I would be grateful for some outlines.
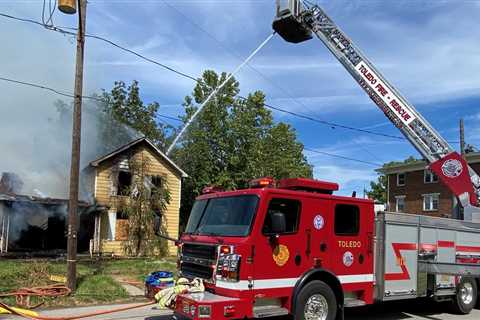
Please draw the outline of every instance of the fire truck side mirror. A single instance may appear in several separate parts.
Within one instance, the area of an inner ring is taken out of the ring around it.
[[[278,235],[286,232],[286,219],[284,213],[280,212],[275,212],[271,214],[272,232],[274,234]]]

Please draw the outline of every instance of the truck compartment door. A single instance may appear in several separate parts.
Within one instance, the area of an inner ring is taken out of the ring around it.
[[[417,246],[418,240],[418,228],[414,226],[387,223],[385,226],[385,272],[384,277],[385,283],[383,300],[392,300],[412,298],[417,298],[417,268],[418,250]]]

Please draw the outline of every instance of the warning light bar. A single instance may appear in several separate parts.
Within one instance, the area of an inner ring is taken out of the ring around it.
[[[249,187],[252,188],[259,188],[274,187],[275,185],[275,180],[272,178],[268,177],[264,177],[264,178],[255,179],[250,181],[249,183]]]
[[[292,190],[312,192],[328,194],[332,194],[335,191],[339,190],[339,185],[336,183],[312,179],[302,178],[292,178],[288,179],[283,179],[279,181],[278,187],[282,189],[287,189]]]
[[[221,192],[226,191],[223,188],[215,186],[208,186],[204,188],[203,187],[202,194],[210,194],[218,192]]]

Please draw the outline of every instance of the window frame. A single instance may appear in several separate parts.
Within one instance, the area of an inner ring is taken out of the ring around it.
[[[294,199],[285,197],[271,197],[268,201],[266,210],[265,214],[261,228],[262,235],[269,237],[270,236],[275,235],[278,233],[265,233],[263,229],[264,228],[266,219],[267,219],[268,211],[271,202],[275,200],[285,200],[289,201],[296,202],[298,203],[298,207],[296,225],[296,230],[292,232],[286,232],[278,234],[278,235],[293,235],[298,233],[299,232],[301,219],[300,219],[302,212],[302,201],[298,199]]]
[[[422,196],[423,200],[423,211],[428,212],[435,212],[439,211],[440,203],[440,193],[431,193],[427,194],[423,194]],[[426,201],[427,197],[430,197],[431,201],[429,203],[431,208],[427,209],[426,206]],[[434,203],[433,199],[435,199],[432,197],[437,197],[437,209],[433,208],[433,203]]]
[[[405,202],[406,196],[407,195],[397,195],[399,196],[395,196],[395,212],[401,212],[405,212],[406,204],[406,200]],[[399,209],[399,205],[398,207],[399,200],[403,200],[404,204],[403,202],[404,209],[401,211]]]
[[[133,175],[131,171],[121,169],[123,170],[119,170],[116,179],[116,192],[115,196],[128,196],[128,193],[124,191],[128,189],[129,193],[130,192],[134,181],[133,180]],[[127,187],[126,184],[123,189],[121,188],[120,177],[121,174],[128,174],[129,176],[130,183]]]
[[[333,229],[334,235],[340,237],[356,237],[360,235],[361,231],[361,207],[355,204],[341,203],[337,203],[334,208]],[[356,208],[358,213],[357,220],[357,228],[356,233],[337,233],[336,224],[337,218],[336,220],[337,214],[337,207],[340,206],[348,206]]]
[[[397,186],[405,186],[406,184],[406,174],[405,172],[403,173],[397,173],[396,177],[397,179]],[[403,184],[400,183],[400,177],[402,174],[404,178],[403,179]]]
[[[258,194],[244,193],[246,194],[241,194],[229,196],[225,196],[230,198],[246,196],[253,196],[257,198],[257,203],[252,217],[252,221],[249,229],[247,234],[244,236],[222,235],[222,237],[233,238],[243,237],[247,237],[251,235],[255,225],[257,217],[259,214],[259,210],[261,203],[261,198]],[[206,201],[205,207],[202,210],[201,214],[200,221],[197,222],[197,229],[201,220],[202,220],[208,205],[209,205],[210,200],[216,199],[222,197],[208,196],[210,197],[201,198],[197,198],[194,203],[198,201]],[[195,233],[186,232],[186,230],[183,234],[189,235],[193,235]],[[188,222],[187,220],[187,225],[185,226],[188,226]]]
[[[431,184],[438,183],[439,180],[437,175],[432,171],[428,169],[425,169],[424,172],[424,183],[427,184]],[[430,177],[431,180],[429,181],[427,181],[427,177]]]

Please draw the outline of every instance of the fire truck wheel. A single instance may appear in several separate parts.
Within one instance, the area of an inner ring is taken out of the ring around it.
[[[334,320],[337,312],[337,303],[335,295],[330,286],[321,281],[315,280],[305,285],[297,296],[296,301],[295,320]]]
[[[452,302],[452,307],[454,312],[460,314],[466,314],[470,313],[475,306],[477,301],[477,284],[474,278],[463,277],[457,287],[457,293]]]

